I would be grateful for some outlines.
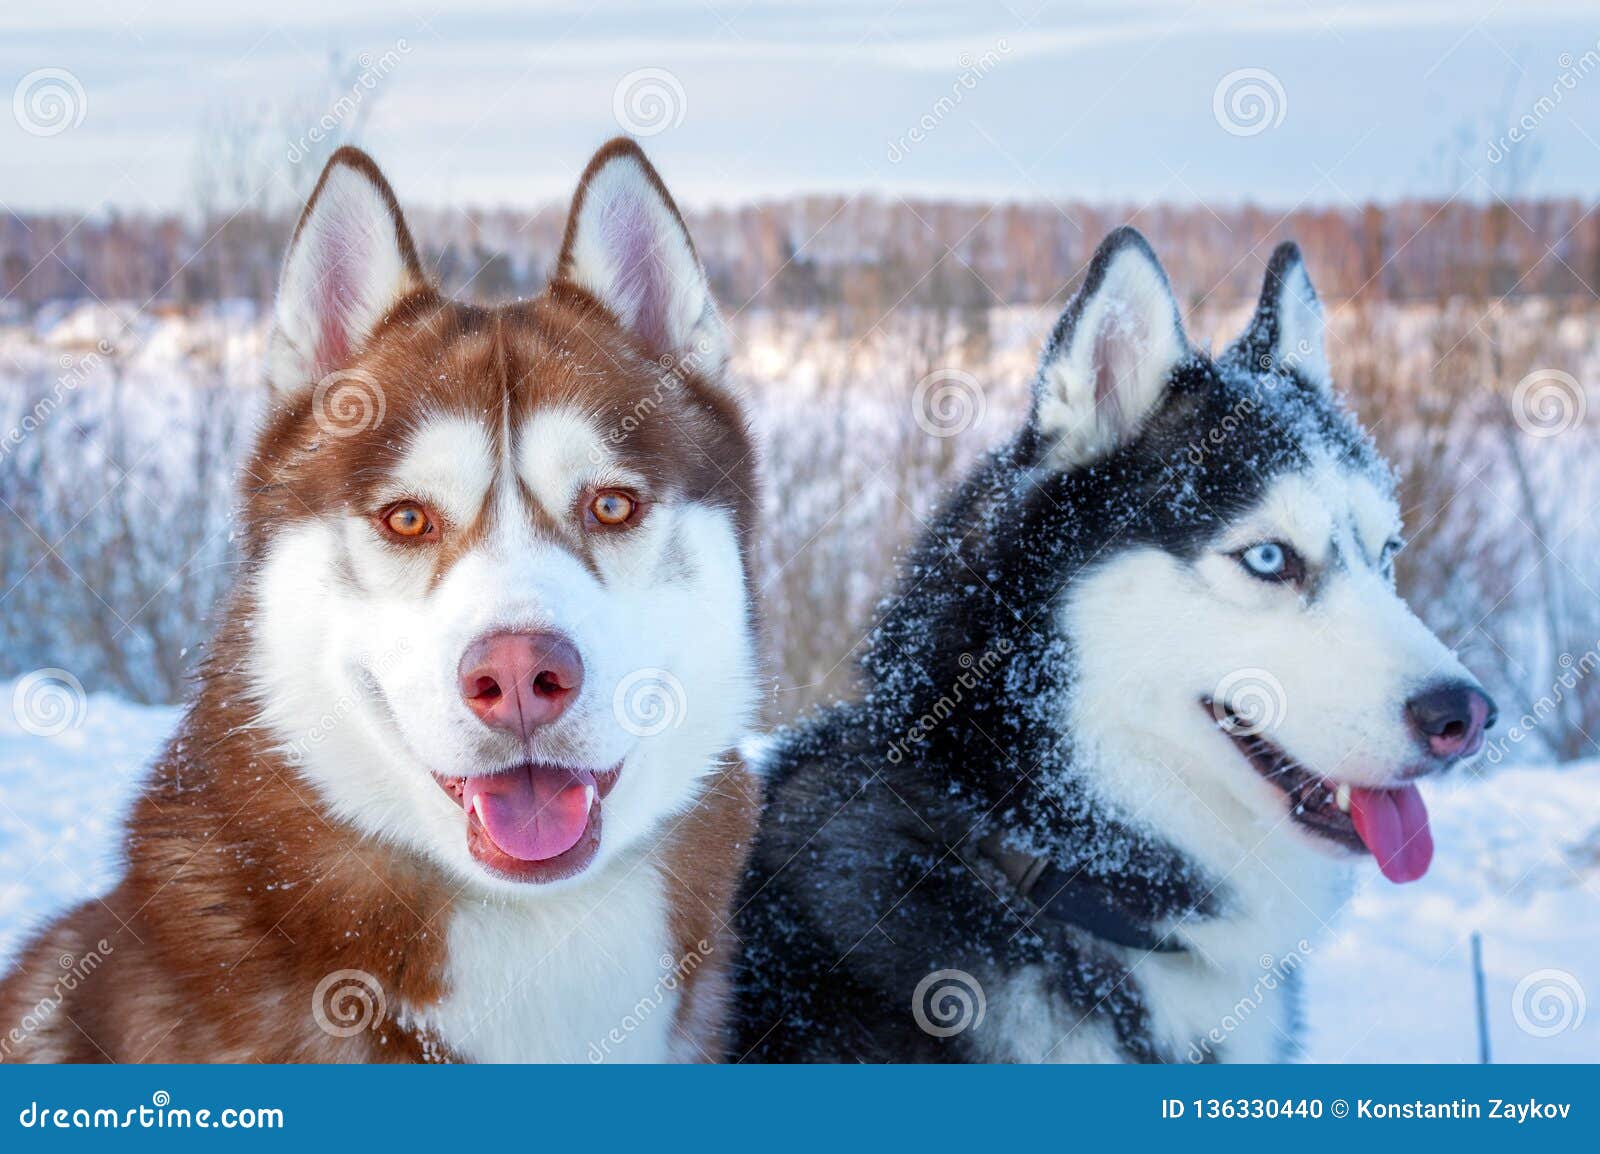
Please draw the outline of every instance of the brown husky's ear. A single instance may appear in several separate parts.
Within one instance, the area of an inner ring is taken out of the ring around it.
[[[330,158],[294,232],[281,276],[268,355],[268,377],[275,390],[288,393],[308,385],[349,362],[383,318],[403,297],[427,286],[410,235],[393,192],[376,165],[364,152],[344,146]]]
[[[556,276],[597,298],[654,356],[670,358],[713,380],[720,375],[727,358],[726,333],[710,294],[708,282],[679,212],[654,168],[634,141],[619,137],[601,148],[588,165],[574,198]]]

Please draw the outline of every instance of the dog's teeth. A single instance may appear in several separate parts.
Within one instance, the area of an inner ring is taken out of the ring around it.
[[[1349,784],[1340,784],[1335,795],[1335,799],[1339,809],[1343,812],[1348,813],[1350,809],[1350,802],[1351,792]]]
[[[585,784],[585,809],[592,808],[597,793],[596,786],[592,783]]]
[[[471,803],[471,808],[478,818],[480,823],[487,824],[483,812],[481,795],[474,793]]]

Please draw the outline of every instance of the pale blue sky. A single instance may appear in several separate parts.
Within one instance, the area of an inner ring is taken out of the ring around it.
[[[1600,179],[1600,66],[1585,72],[1584,52],[1600,60],[1600,7],[1590,0],[1323,3],[1318,0],[1042,4],[791,0],[577,3],[280,0],[246,15],[224,0],[133,3],[75,0],[70,5],[10,4],[0,11],[0,91],[13,95],[12,115],[0,115],[0,200],[12,208],[172,207],[187,201],[200,125],[220,111],[275,111],[285,158],[317,113],[287,111],[318,84],[331,51],[395,60],[364,96],[370,111],[363,138],[410,203],[531,205],[565,195],[591,149],[620,128],[613,104],[625,77],[646,69],[670,104],[666,125],[644,142],[684,200],[700,205],[805,191],[878,191],[984,197],[1336,204],[1404,195],[1482,195],[1486,179],[1504,186],[1511,166],[1490,163],[1490,144],[1526,114],[1536,120],[1527,141],[1512,146],[1525,191],[1595,196]],[[18,121],[19,83],[42,69],[66,70],[81,91],[82,120],[46,136]],[[1219,122],[1214,101],[1223,78],[1241,71],[1268,102],[1267,125]],[[1559,92],[1560,102],[1538,113],[1536,101]]]

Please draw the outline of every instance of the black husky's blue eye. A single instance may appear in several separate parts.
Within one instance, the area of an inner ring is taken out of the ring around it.
[[[1286,561],[1286,553],[1282,546],[1272,541],[1252,547],[1243,553],[1241,559],[1245,566],[1258,576],[1277,576],[1282,570]]]
[[[1304,564],[1299,555],[1290,547],[1280,542],[1262,542],[1238,554],[1239,561],[1245,569],[1254,576],[1264,580],[1279,582],[1295,582],[1304,577]]]

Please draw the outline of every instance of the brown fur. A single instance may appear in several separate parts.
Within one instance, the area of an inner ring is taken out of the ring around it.
[[[357,436],[329,438],[314,420],[310,388],[292,394],[270,414],[243,477],[243,574],[180,729],[156,764],[126,828],[126,876],[111,894],[80,906],[33,938],[0,988],[0,1061],[410,1061],[453,1058],[437,1044],[398,1025],[396,1009],[425,1007],[442,997],[447,932],[455,886],[427,861],[365,837],[333,818],[256,722],[243,670],[251,652],[252,574],[276,531],[296,521],[369,510],[375,487],[405,443],[407,415],[425,410],[481,413],[497,442],[508,403],[514,418],[542,405],[577,400],[606,427],[626,415],[659,375],[657,350],[643,347],[592,297],[559,278],[539,299],[487,309],[444,299],[426,284],[392,192],[367,156],[345,148],[329,162],[360,168],[383,190],[416,286],[342,366],[384,382],[387,419]],[[733,761],[711,777],[701,802],[653,847],[671,896],[671,931],[684,964],[676,1027],[701,1057],[721,1057],[722,994],[733,951],[726,918],[759,810],[759,786],[745,767]],[[754,465],[742,415],[722,386],[691,371],[661,401],[666,419],[644,421],[618,450],[657,490],[731,508],[746,542],[753,528]],[[348,1038],[319,1027],[312,1008],[319,982],[342,968],[376,977],[386,1003],[385,1021]],[[484,527],[458,525],[435,561],[441,574]],[[592,543],[549,517],[537,525],[583,558]],[[634,145],[614,141],[595,161]]]

